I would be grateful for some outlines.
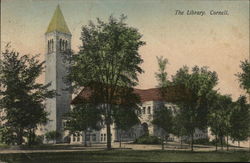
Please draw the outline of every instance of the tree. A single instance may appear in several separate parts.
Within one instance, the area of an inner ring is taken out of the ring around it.
[[[222,150],[225,136],[227,139],[227,151],[229,147],[228,142],[228,141],[231,129],[230,121],[230,117],[232,113],[233,104],[232,102],[232,98],[228,95],[224,95],[216,94],[213,100],[211,100],[212,105],[209,114],[209,123],[208,121],[212,134],[215,135],[216,150],[217,150],[217,146],[218,138],[219,138],[221,145]]]
[[[232,112],[231,119],[230,117],[231,131],[231,137],[234,141],[238,141],[240,147],[240,141],[248,140],[246,139],[249,137],[249,133],[250,115],[250,105],[248,104],[245,96],[240,96],[236,102],[236,104]]]
[[[172,111],[163,105],[159,110],[157,110],[154,116],[152,123],[153,124],[157,126],[163,130],[161,134],[162,136],[162,150],[164,150],[164,134],[169,135],[171,132],[172,134],[173,124],[173,115]],[[159,87],[161,91],[161,94],[164,98],[165,89],[170,83],[167,78],[166,65],[168,64],[168,60],[165,58],[161,57],[157,57],[157,60],[159,69],[158,71],[160,72],[155,73],[155,76],[158,82],[158,87]]]
[[[236,74],[237,78],[238,77],[240,84],[241,87],[246,90],[246,91],[250,96],[250,62],[246,60],[245,60],[241,62],[240,68],[241,68],[243,72],[239,73]]]
[[[164,141],[166,136],[168,137],[171,132],[172,134],[173,128],[173,115],[172,110],[171,110],[168,108],[164,106],[162,106],[162,107],[158,109],[155,113],[154,118],[152,122],[152,124],[156,125],[157,126],[163,130],[162,135],[162,150],[164,150]]]
[[[240,68],[241,68],[243,72],[241,73],[237,73],[236,76],[238,77],[240,84],[241,88],[245,89],[249,96],[249,102],[250,100],[250,64],[249,60],[247,60],[249,61],[245,60],[241,62]],[[250,148],[250,130],[249,131],[249,150]],[[250,125],[250,123],[248,124]],[[248,127],[250,128],[250,126]]]
[[[123,130],[124,132],[128,131],[134,126],[140,123],[140,121],[137,114],[136,114],[135,110],[129,109],[127,107],[123,106],[117,106],[114,113],[114,119],[115,125],[117,130],[120,130],[119,139],[120,143],[120,147],[121,149],[122,135]]]
[[[51,141],[52,139],[53,143],[54,143],[57,141],[55,140],[61,137],[61,134],[59,132],[55,131],[49,131],[51,132],[47,132],[45,135],[45,137],[47,141]]]
[[[49,92],[48,88],[50,84],[44,85],[36,82],[36,80],[41,74],[44,69],[44,62],[40,62],[38,59],[38,55],[35,56],[23,55],[22,56],[17,52],[10,50],[10,45],[8,44],[5,51],[2,53],[2,57],[0,63],[0,107],[2,112],[4,112],[2,119],[4,123],[3,126],[11,132],[11,134],[16,136],[15,143],[20,145],[24,142],[23,137],[27,134],[28,142],[32,144],[34,141],[35,130],[36,130],[39,124],[45,124],[47,121],[47,114],[48,114],[45,110],[44,100],[47,98],[53,98],[55,94],[53,90]]]
[[[164,88],[168,86],[170,82],[169,80],[168,82],[167,75],[168,75],[166,71],[166,66],[168,63],[168,62],[167,58],[163,58],[162,56],[158,57],[155,58],[157,58],[158,66],[159,68],[157,73],[155,73],[155,76],[158,82],[158,87],[160,88]]]
[[[187,131],[185,131],[191,139],[191,149],[193,152],[193,139],[194,133],[196,128],[201,129],[201,130],[206,129],[208,120],[207,120],[209,108],[209,104],[207,100],[207,96],[213,89],[216,85],[218,80],[217,73],[215,72],[209,71],[207,67],[203,67],[199,68],[197,65],[192,68],[192,73],[189,73],[189,67],[185,66],[178,70],[176,74],[172,76],[172,80],[171,84],[178,92],[172,102],[171,100],[169,101],[177,104],[179,108],[179,112],[182,118],[183,128]]]
[[[183,140],[183,136],[186,136],[187,134],[185,129],[183,125],[184,124],[183,119],[181,116],[184,115],[179,112],[181,111],[177,111],[175,115],[173,117],[173,134],[180,138],[180,144],[182,149]]]
[[[81,132],[84,132],[84,145],[87,146],[86,135],[88,130],[92,130],[93,129],[97,130],[101,129],[102,118],[99,112],[100,112],[100,108],[92,104],[85,103],[83,104],[77,104],[72,110],[68,112],[65,116],[67,120],[66,122],[66,126],[65,130],[69,130],[69,132],[73,134]]]
[[[116,104],[117,98],[119,98],[119,91],[121,87],[132,88],[138,84],[138,80],[137,75],[143,72],[139,65],[143,62],[138,52],[139,47],[140,47],[146,43],[141,40],[142,36],[137,29],[128,26],[125,22],[126,17],[123,14],[119,20],[117,20],[111,15],[107,23],[97,18],[97,22],[96,26],[92,21],[88,26],[83,26],[81,36],[82,45],[78,54],[67,55],[71,63],[68,79],[73,85],[74,90],[84,87],[88,87],[91,88],[93,96],[92,101],[96,105],[102,105],[102,110],[101,114],[103,115],[107,130],[107,148],[111,150],[111,132],[110,127],[114,119],[112,113]]]

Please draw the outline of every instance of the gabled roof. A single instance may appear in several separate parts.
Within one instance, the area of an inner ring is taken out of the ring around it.
[[[54,32],[55,31],[64,33],[69,34],[71,34],[67,25],[65,21],[64,17],[60,8],[59,5],[58,5],[51,20],[47,29],[46,33]]]
[[[134,89],[134,93],[139,95],[140,99],[141,102],[152,101],[164,101],[163,97],[162,96],[159,88],[152,88],[150,89]]]
[[[160,89],[158,88],[152,88],[150,89],[144,89],[146,90],[140,89],[134,89],[134,91],[132,91],[140,97],[140,102],[153,101],[164,101],[161,95]],[[72,100],[71,104],[75,104],[80,103],[85,100],[88,100],[90,97],[92,93],[92,92],[89,88],[85,88]]]

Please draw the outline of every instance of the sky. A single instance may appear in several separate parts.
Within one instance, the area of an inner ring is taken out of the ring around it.
[[[240,61],[249,58],[249,1],[243,0],[189,0],[188,2],[185,0],[1,0],[1,47],[3,48],[7,42],[11,42],[13,48],[23,54],[41,54],[40,59],[44,61],[45,49],[45,39],[44,35],[57,5],[59,4],[72,35],[72,49],[77,52],[81,43],[80,39],[81,27],[88,24],[89,20],[95,21],[98,16],[103,20],[107,20],[110,15],[118,17],[122,14],[128,15],[127,24],[138,29],[143,36],[142,39],[147,44],[140,48],[139,52],[144,61],[141,66],[144,70],[143,74],[139,75],[139,84],[137,88],[147,89],[155,87],[157,84],[154,73],[158,71],[156,56],[162,56],[168,59],[167,71],[170,79],[183,64],[193,68],[194,65],[203,66],[208,66],[209,70],[218,72],[219,83],[216,88],[223,94],[231,94],[234,99],[245,92],[239,88],[239,84],[235,75],[237,72],[241,71],[239,67]],[[186,15],[187,10],[200,11],[205,11],[206,15],[202,16],[198,15]],[[227,11],[228,15],[210,15],[210,10],[217,11]],[[184,15],[176,15],[176,10],[180,10],[184,11]],[[42,83],[44,80],[44,74],[39,79]]]

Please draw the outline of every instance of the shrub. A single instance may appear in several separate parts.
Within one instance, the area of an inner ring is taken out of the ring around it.
[[[200,138],[202,139],[197,139],[193,141],[194,144],[209,145],[211,145],[211,143],[208,138]],[[188,144],[192,142],[190,140],[189,140],[183,140],[185,141],[183,142]]]
[[[36,136],[35,139],[35,145],[39,145],[43,144],[44,136],[42,135],[38,135],[40,136]]]
[[[159,139],[159,138],[155,136],[144,135],[140,137],[135,140],[134,143],[139,144],[161,144],[161,139]]]
[[[52,139],[53,143],[55,143],[57,138],[58,140],[61,136],[61,134],[59,132],[55,131],[49,131],[51,132],[47,132],[45,135],[45,137],[47,141],[51,141]]]
[[[208,138],[202,138],[204,139],[200,139],[194,140],[194,144],[200,144],[205,145],[209,145],[210,143]]]

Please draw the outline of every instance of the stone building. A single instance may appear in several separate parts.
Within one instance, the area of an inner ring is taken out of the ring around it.
[[[63,120],[63,114],[70,110],[70,105],[72,97],[70,92],[68,89],[70,84],[65,82],[65,76],[67,75],[68,63],[63,59],[64,51],[71,49],[71,34],[69,29],[65,21],[62,13],[59,6],[57,7],[47,29],[45,35],[46,53],[46,57],[45,83],[51,83],[50,89],[56,90],[57,94],[55,98],[46,100],[46,108],[49,113],[49,123],[44,127],[43,132],[44,133],[51,131],[55,131],[60,132],[62,136],[57,142],[66,142],[66,138],[70,137],[70,143],[83,143],[85,139],[89,142],[94,143],[106,143],[107,136],[106,133],[106,129],[105,125],[100,131],[92,131],[85,134],[83,133],[76,135],[68,135],[68,131],[64,131],[64,127],[65,123]],[[141,89],[134,89],[134,92],[140,96],[141,101],[138,105],[140,108],[140,118],[141,124],[137,125],[133,127],[127,132],[122,132],[116,129],[115,123],[111,125],[111,138],[112,142],[119,141],[121,133],[122,135],[122,141],[132,141],[144,134],[147,130],[150,135],[161,136],[161,129],[151,123],[154,117],[155,111],[159,109],[163,106],[167,107],[175,112],[178,108],[173,104],[164,101],[160,94],[160,90],[157,88],[143,90]],[[72,101],[72,104],[76,103],[77,100],[81,100],[83,98],[88,94],[84,88]],[[203,138],[207,137],[207,133],[199,132],[196,133],[200,133],[194,138]],[[172,136],[171,139],[176,139],[176,137]]]
[[[62,118],[63,114],[64,114],[70,110],[71,94],[69,90],[70,83],[65,82],[65,76],[67,75],[68,63],[64,59],[64,51],[71,49],[71,34],[67,25],[65,21],[59,5],[58,5],[50,22],[45,35],[46,54],[45,57],[46,62],[45,77],[45,83],[51,83],[50,89],[56,90],[57,95],[52,99],[46,100],[46,108],[49,113],[49,122],[44,129],[44,133],[50,131],[56,131],[62,134],[63,132],[63,126]],[[58,142],[62,142],[62,138],[56,141]]]
[[[134,93],[136,93],[140,98],[140,102],[138,105],[140,109],[139,114],[140,124],[133,126],[130,130],[126,132],[122,132],[116,128],[115,124],[112,124],[111,129],[111,135],[112,133],[111,140],[113,142],[120,141],[120,135],[122,135],[122,141],[133,141],[137,138],[143,135],[148,131],[149,135],[160,137],[164,131],[151,123],[154,117],[156,111],[160,109],[164,106],[171,110],[175,114],[178,109],[176,105],[165,101],[161,96],[160,89],[158,88],[153,88],[149,89],[134,89]],[[86,134],[86,141],[93,143],[106,143],[107,136],[106,133],[106,128],[105,126],[99,131],[91,131]],[[83,89],[72,101],[72,105],[75,105],[81,101],[85,101],[90,95],[88,89]],[[71,141],[69,142],[76,144],[80,143],[84,143],[85,138],[84,136],[84,132],[80,133],[82,134],[76,135],[71,135]],[[207,132],[199,131],[201,130],[196,129],[194,136],[194,140],[198,139],[207,138],[208,136]],[[180,141],[179,138],[173,135],[170,135],[169,140],[174,141]],[[188,137],[183,137],[183,139],[188,139]]]

